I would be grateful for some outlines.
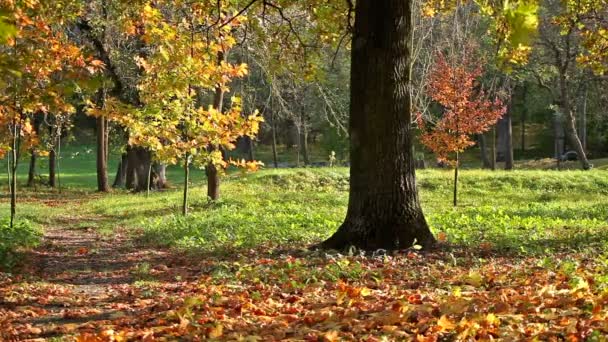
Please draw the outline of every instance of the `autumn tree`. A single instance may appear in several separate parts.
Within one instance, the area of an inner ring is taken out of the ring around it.
[[[460,155],[465,149],[475,144],[474,136],[488,131],[506,112],[506,108],[498,98],[491,101],[479,87],[478,79],[483,74],[480,66],[475,67],[471,59],[466,58],[448,61],[444,55],[440,53],[430,74],[428,91],[431,98],[442,107],[442,114],[440,119],[430,127],[428,126],[420,116],[419,125],[423,131],[421,142],[435,153],[439,160],[453,164],[454,168],[454,180],[453,205],[457,205],[458,176]]]
[[[321,247],[339,249],[355,246],[366,250],[407,248],[415,242],[425,246],[431,246],[435,240],[430,231],[420,205],[416,185],[412,145],[410,77],[411,71],[411,21],[412,9],[410,1],[384,1],[379,3],[369,0],[356,1],[354,30],[352,39],[350,113],[349,127],[351,156],[349,203],[345,220],[336,233],[323,243]]]
[[[579,13],[585,12],[573,4],[578,2],[548,0],[543,3],[539,36],[534,54],[534,63],[533,71],[538,84],[547,90],[551,96],[556,113],[556,136],[560,136],[560,131],[564,132],[569,146],[577,153],[582,169],[589,170],[592,166],[588,159],[577,131],[576,110],[574,94],[576,81],[582,71],[577,62],[577,58],[591,66],[597,66],[591,56],[601,57],[601,54],[597,55],[585,50],[583,46],[584,42],[591,43],[585,39],[586,26],[579,21]],[[560,158],[561,154],[555,157]]]
[[[146,57],[137,57],[137,63],[144,70],[138,88],[142,105],[138,107],[129,106],[110,100],[106,101],[105,108],[92,107],[89,112],[98,117],[104,116],[120,123],[129,130],[129,145],[143,147],[152,152],[157,161],[170,164],[184,163],[184,192],[182,212],[187,213],[189,174],[191,165],[222,168],[228,166],[220,151],[235,149],[234,141],[240,136],[252,136],[257,133],[261,120],[255,112],[247,116],[241,114],[241,101],[235,97],[226,111],[222,105],[224,93],[229,90],[228,85],[232,78],[244,76],[247,72],[246,64],[230,64],[223,58],[236,42],[230,33],[240,22],[236,19],[220,27],[208,26],[216,20],[210,16],[215,6],[200,4],[155,3],[145,3],[141,10],[142,38],[152,51]],[[234,162],[238,166],[243,166],[253,169],[257,167],[256,161],[246,164]],[[205,101],[209,94],[213,98],[209,106],[205,106]],[[143,177],[149,178],[152,170],[143,170]],[[183,20],[173,21],[175,16],[181,16]]]
[[[11,225],[13,224],[16,208],[17,180],[17,169],[22,152],[30,149],[38,142],[32,124],[32,116],[53,113],[70,114],[76,109],[67,101],[77,88],[75,82],[86,79],[90,73],[95,73],[101,65],[91,59],[85,59],[79,48],[67,40],[66,26],[81,11],[79,2],[66,0],[51,3],[35,1],[3,1],[0,6],[3,10],[12,14],[11,23],[15,29],[11,36],[0,47],[2,54],[9,56],[10,73],[3,73],[0,91],[0,121],[3,131],[2,138],[7,140],[2,143],[9,152],[11,203]]]

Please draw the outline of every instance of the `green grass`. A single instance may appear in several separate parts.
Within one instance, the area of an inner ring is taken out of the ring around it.
[[[329,236],[339,225],[344,217],[348,198],[348,172],[347,168],[270,169],[251,174],[234,173],[224,176],[222,184],[222,200],[209,204],[205,196],[204,171],[194,170],[191,197],[191,215],[185,218],[179,215],[181,200],[180,184],[181,172],[177,169],[169,169],[169,177],[176,188],[163,192],[154,192],[149,196],[118,190],[106,195],[95,194],[94,154],[77,152],[88,149],[84,147],[79,149],[67,149],[62,164],[63,192],[43,188],[22,190],[19,197],[18,217],[42,225],[66,221],[73,229],[94,228],[109,234],[118,229],[125,229],[136,235],[138,242],[205,252],[222,252],[265,245],[271,248],[301,246],[319,241]],[[608,229],[608,172],[600,168],[588,172],[569,170],[531,170],[505,171],[463,170],[460,179],[460,204],[456,209],[451,206],[452,174],[450,170],[423,170],[418,172],[418,180],[424,212],[435,234],[444,233],[450,243],[473,247],[485,243],[495,249],[531,253],[543,253],[548,250],[583,249],[590,244],[606,248]],[[8,215],[8,200],[0,204],[2,216]],[[6,192],[5,179],[0,185]]]

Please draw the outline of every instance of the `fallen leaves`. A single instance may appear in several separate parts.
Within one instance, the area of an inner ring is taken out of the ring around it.
[[[77,286],[5,279],[0,287],[0,324],[6,327],[0,336],[6,339],[24,339],[56,334],[75,334],[79,341],[120,341],[166,339],[203,339],[237,341],[272,341],[286,339],[312,341],[375,341],[398,340],[425,341],[453,340],[458,341],[499,339],[526,340],[562,340],[583,341],[608,334],[608,256],[600,252],[593,255],[566,253],[554,256],[558,262],[548,264],[536,257],[483,254],[484,258],[464,250],[422,252],[410,250],[395,254],[374,257],[332,255],[314,251],[292,255],[271,254],[265,249],[244,251],[224,258],[214,257],[184,261],[178,266],[167,258],[149,267],[150,284],[131,282],[103,287],[105,292],[79,292]],[[110,278],[133,274],[132,268],[107,272],[90,273],[96,277]],[[32,323],[49,316],[60,317],[56,327],[40,327]],[[68,275],[58,274],[54,281],[69,281]]]

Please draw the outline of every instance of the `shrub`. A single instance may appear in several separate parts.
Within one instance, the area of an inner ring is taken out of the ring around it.
[[[42,235],[39,229],[33,226],[31,222],[27,220],[16,221],[12,228],[10,225],[10,219],[6,218],[0,219],[0,267],[5,268],[11,268],[17,259],[15,254],[19,248],[30,247],[37,245]]]

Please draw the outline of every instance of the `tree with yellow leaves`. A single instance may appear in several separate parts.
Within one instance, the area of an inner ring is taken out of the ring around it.
[[[95,73],[102,65],[98,61],[85,58],[78,47],[70,42],[66,35],[66,27],[80,12],[80,2],[71,0],[63,0],[51,2],[34,0],[1,0],[0,5],[0,13],[9,13],[2,17],[12,30],[11,34],[3,38],[0,48],[3,58],[3,72],[0,76],[0,155],[9,155],[9,178],[11,198],[11,227],[14,220],[16,211],[17,177],[17,170],[21,153],[35,145],[38,141],[31,122],[34,115],[44,115],[48,113],[71,113],[76,110],[67,100],[78,88],[77,81],[87,79],[90,73]]]
[[[222,157],[222,150],[235,149],[234,143],[238,137],[256,135],[262,118],[255,112],[248,116],[243,116],[240,99],[233,97],[228,109],[223,106],[224,93],[229,91],[228,84],[232,78],[246,76],[247,65],[228,63],[225,57],[236,42],[231,33],[240,23],[243,18],[231,18],[228,23],[225,7],[218,11],[212,4],[167,1],[163,2],[155,1],[142,4],[141,15],[132,25],[142,28],[142,38],[151,49],[150,55],[137,57],[137,63],[142,70],[142,77],[138,86],[142,105],[138,107],[129,107],[112,100],[107,101],[105,110],[93,108],[89,111],[94,115],[103,115],[124,125],[129,131],[129,145],[142,146],[153,152],[156,159],[161,162],[171,164],[184,163],[184,191],[182,213],[187,214],[189,171],[191,165],[221,170],[229,164]],[[259,163],[253,162],[248,166],[235,161],[234,165],[255,169]]]

